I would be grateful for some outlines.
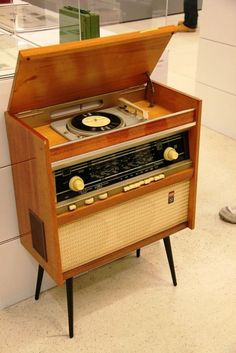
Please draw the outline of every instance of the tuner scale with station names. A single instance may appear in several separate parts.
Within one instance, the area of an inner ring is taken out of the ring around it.
[[[175,25],[143,32],[137,32],[42,48],[27,49],[20,52],[6,119],[6,123],[11,157],[18,219],[22,245],[29,251],[39,264],[38,278],[35,297],[38,299],[44,269],[59,286],[66,281],[68,299],[69,336],[73,337],[72,292],[72,281],[73,277],[136,251],[139,257],[140,248],[163,238],[169,258],[171,252],[169,236],[187,227],[193,229],[195,220],[201,101],[166,86],[150,80],[150,75],[175,30]],[[173,281],[176,285],[173,264],[170,260]],[[119,55],[119,66],[115,64]]]

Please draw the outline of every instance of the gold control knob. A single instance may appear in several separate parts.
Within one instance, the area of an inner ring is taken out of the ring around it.
[[[78,176],[75,176],[71,178],[69,182],[69,188],[73,191],[81,191],[83,190],[85,185],[84,186],[84,182],[82,178]]]
[[[178,159],[178,155],[179,156],[177,151],[173,148],[171,147],[167,147],[164,152],[164,159],[168,161],[172,161]]]

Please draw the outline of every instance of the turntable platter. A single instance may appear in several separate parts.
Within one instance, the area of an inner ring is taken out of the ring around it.
[[[124,126],[125,124],[122,118],[114,114],[100,111],[92,112],[81,114],[72,118],[67,124],[67,127],[69,131],[77,135],[82,135],[89,136],[100,133],[119,128]]]

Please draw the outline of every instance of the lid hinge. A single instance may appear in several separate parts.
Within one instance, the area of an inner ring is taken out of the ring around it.
[[[147,72],[145,72],[145,74],[147,78],[147,82],[145,90],[145,98],[148,102],[149,100],[149,106],[152,107],[154,106],[154,98],[156,95],[155,88],[152,81],[149,73]],[[150,94],[149,92],[150,90]]]

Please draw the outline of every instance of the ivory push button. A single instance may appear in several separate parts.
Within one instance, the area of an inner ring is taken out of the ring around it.
[[[103,200],[107,199],[108,195],[108,193],[105,193],[98,195],[98,197],[99,200]]]
[[[149,184],[154,181],[154,177],[151,177],[144,180],[145,185]]]
[[[88,199],[87,199],[84,201],[86,205],[90,205],[94,203],[94,198],[92,197]]]
[[[157,181],[161,180],[165,178],[165,175],[163,174],[159,174],[160,175],[156,175],[154,178],[155,181]]]
[[[75,210],[77,208],[76,205],[77,204],[72,204],[68,206],[68,210],[71,211]]]

